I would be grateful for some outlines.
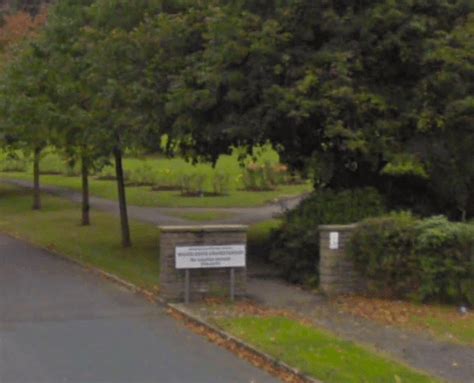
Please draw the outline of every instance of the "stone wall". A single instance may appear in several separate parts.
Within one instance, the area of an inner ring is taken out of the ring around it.
[[[165,299],[171,301],[180,301],[184,300],[185,271],[175,269],[175,247],[180,246],[210,246],[247,244],[247,226],[239,225],[222,225],[220,226],[160,226],[160,295]],[[219,296],[228,297],[230,290],[230,268],[215,268],[211,269],[196,269],[190,270],[190,300],[197,300],[209,296]],[[246,268],[235,268],[235,297],[246,295]]]
[[[360,292],[364,290],[364,280],[355,269],[353,262],[346,252],[346,245],[349,240],[356,225],[325,225],[319,226],[320,244],[320,263],[319,267],[320,275],[320,287],[323,292],[329,295],[346,294]],[[330,249],[330,237],[331,233],[338,233],[339,239],[337,248]]]

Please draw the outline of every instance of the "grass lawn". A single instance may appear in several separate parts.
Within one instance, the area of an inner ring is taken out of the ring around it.
[[[32,243],[58,252],[66,256],[77,260],[84,264],[96,267],[114,274],[139,286],[155,291],[159,277],[159,244],[158,231],[154,226],[130,222],[134,245],[131,249],[123,249],[120,245],[120,231],[118,219],[111,214],[96,212],[92,214],[93,225],[89,227],[80,226],[80,209],[76,204],[54,197],[43,196],[44,207],[42,211],[31,211],[32,200],[30,193],[17,188],[0,185],[0,231],[25,239]]]
[[[358,316],[384,324],[400,327],[403,329],[415,331],[424,331],[441,340],[470,345],[474,347],[474,313],[460,314],[457,306],[447,306],[418,304],[402,301],[395,301],[353,296],[355,297],[342,297],[337,300],[338,308],[354,315]]]
[[[212,191],[212,184],[216,174],[225,173],[229,178],[229,191],[227,195],[221,196],[189,197],[181,196],[179,190],[167,191],[155,191],[149,186],[128,186],[127,191],[127,198],[130,205],[145,206],[182,207],[250,207],[263,205],[280,198],[298,195],[311,191],[312,187],[309,183],[286,185],[280,185],[276,190],[255,192],[243,190],[242,169],[239,165],[237,149],[232,155],[221,156],[214,169],[210,164],[201,164],[193,165],[180,158],[169,159],[153,156],[137,158],[125,158],[124,163],[125,172],[138,178],[150,178],[154,184],[179,184],[178,178],[183,175],[200,174],[205,178],[203,190]],[[43,185],[58,186],[78,191],[82,188],[79,176],[67,176],[68,168],[60,156],[53,152],[49,152],[42,159],[41,168],[43,172],[60,173],[54,175],[46,174],[40,178]],[[92,179],[90,185],[91,193],[96,196],[112,200],[117,200],[116,183],[112,180],[102,180]],[[0,178],[9,179],[32,180],[32,166],[29,160],[25,162],[24,171],[9,171],[0,173]],[[258,162],[263,163],[268,162],[275,163],[279,161],[278,154],[266,146],[258,154]],[[0,152],[0,169],[7,164],[6,154]],[[113,168],[109,166],[103,169],[102,174],[113,175]]]
[[[283,317],[243,317],[232,319],[219,319],[217,324],[226,330],[256,346],[262,350],[296,368],[326,383],[418,383],[439,382],[439,380],[414,371],[396,362],[374,353],[347,341],[341,340],[327,333],[317,329]]]

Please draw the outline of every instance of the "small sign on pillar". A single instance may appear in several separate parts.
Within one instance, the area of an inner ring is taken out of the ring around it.
[[[331,250],[335,250],[339,249],[339,232],[330,232],[329,239],[329,249]]]

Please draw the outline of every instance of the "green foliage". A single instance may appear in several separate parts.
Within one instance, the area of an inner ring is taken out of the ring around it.
[[[382,170],[381,173],[382,174],[388,175],[396,177],[405,176],[410,176],[417,177],[420,179],[428,179],[429,175],[421,162],[415,158],[405,155],[400,155],[395,157],[392,161],[388,162]]]
[[[127,184],[131,186],[152,186],[156,184],[157,180],[157,176],[155,170],[151,164],[147,162],[143,162],[141,165],[127,172],[128,175]]]
[[[263,191],[274,190],[276,186],[273,182],[273,174],[271,169],[268,164],[262,165],[256,163],[252,163],[247,165],[242,175],[242,180],[244,185],[244,189],[248,191]]]
[[[216,195],[227,195],[230,189],[230,175],[226,173],[222,172],[215,172],[215,173],[213,177],[212,182],[213,193]]]
[[[404,298],[408,297],[419,301],[466,302],[474,304],[474,226],[470,224],[454,223],[441,216],[422,220],[416,219],[408,213],[394,215],[367,220],[360,224],[351,241],[349,248],[358,268],[368,280],[370,291],[376,294],[383,294]]]
[[[247,164],[242,174],[242,181],[244,185],[244,189],[250,191],[256,191],[275,190],[278,186],[290,183],[291,179],[288,174],[288,170],[286,166],[278,163],[273,163],[269,161],[265,161],[263,164],[255,163]]]
[[[116,174],[115,169],[111,166],[105,166],[107,167],[103,167],[99,172],[98,171],[95,177],[96,179],[101,180],[107,181],[116,180]],[[127,181],[129,180],[129,174],[126,170],[124,173],[124,180]]]
[[[281,228],[275,233],[272,240],[273,244],[270,259],[279,265],[284,275],[289,281],[299,283],[316,282],[318,273],[319,255],[319,243],[318,226],[324,224],[342,224],[353,223],[368,217],[380,215],[384,210],[384,201],[375,189],[366,188],[349,191],[337,192],[326,190],[316,192],[305,200],[294,210],[287,213]]]
[[[10,153],[2,155],[0,153],[0,172],[25,172],[28,167],[28,162],[24,155],[18,153],[12,152],[14,153]]]
[[[207,175],[200,173],[188,173],[180,175],[179,180],[181,188],[181,195],[186,196],[204,196],[204,185],[206,181]]]
[[[432,299],[450,302],[458,302],[467,301],[474,306],[474,225],[463,224],[450,222],[444,217],[434,217],[420,222],[416,229],[418,235],[414,250],[418,261],[420,285],[415,294],[418,299],[423,300]]]
[[[414,274],[416,273],[413,250],[416,237],[416,230],[417,220],[409,213],[398,213],[366,220],[360,223],[349,245],[349,251],[353,255],[358,269],[363,270],[363,274],[367,279],[370,291],[377,291],[382,295],[394,294],[399,296],[403,296],[413,291],[416,278]]]
[[[53,175],[66,174],[68,170],[68,167],[65,160],[56,153],[47,150],[43,152],[41,157],[40,170],[40,174],[46,174]]]
[[[458,218],[474,216],[472,137],[472,117],[474,16],[472,2],[438,0],[427,3],[423,1],[333,2],[304,0],[274,3],[262,12],[249,5],[226,7],[222,1],[209,6],[202,4],[183,14],[179,21],[187,20],[186,37],[194,30],[194,50],[178,63],[186,63],[173,77],[175,81],[170,91],[166,110],[171,119],[174,133],[187,136],[180,148],[192,156],[216,158],[217,153],[236,141],[250,145],[269,140],[278,148],[284,162],[295,168],[313,170],[316,185],[337,188],[374,186],[388,195],[394,207],[404,204],[404,196],[425,192],[424,201],[413,200],[411,204],[423,204],[431,212],[442,211]],[[248,177],[249,187],[256,187],[255,174]],[[317,169],[310,168],[317,163]]]

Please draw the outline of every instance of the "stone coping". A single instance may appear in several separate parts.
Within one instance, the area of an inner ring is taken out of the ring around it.
[[[329,225],[319,225],[318,228],[319,230],[324,231],[348,231],[357,228],[358,224],[356,223],[352,224],[348,224],[344,225],[339,224]]]
[[[186,226],[158,226],[160,231],[169,233],[172,232],[198,232],[202,233],[223,232],[243,232],[248,230],[248,225],[188,225]]]

